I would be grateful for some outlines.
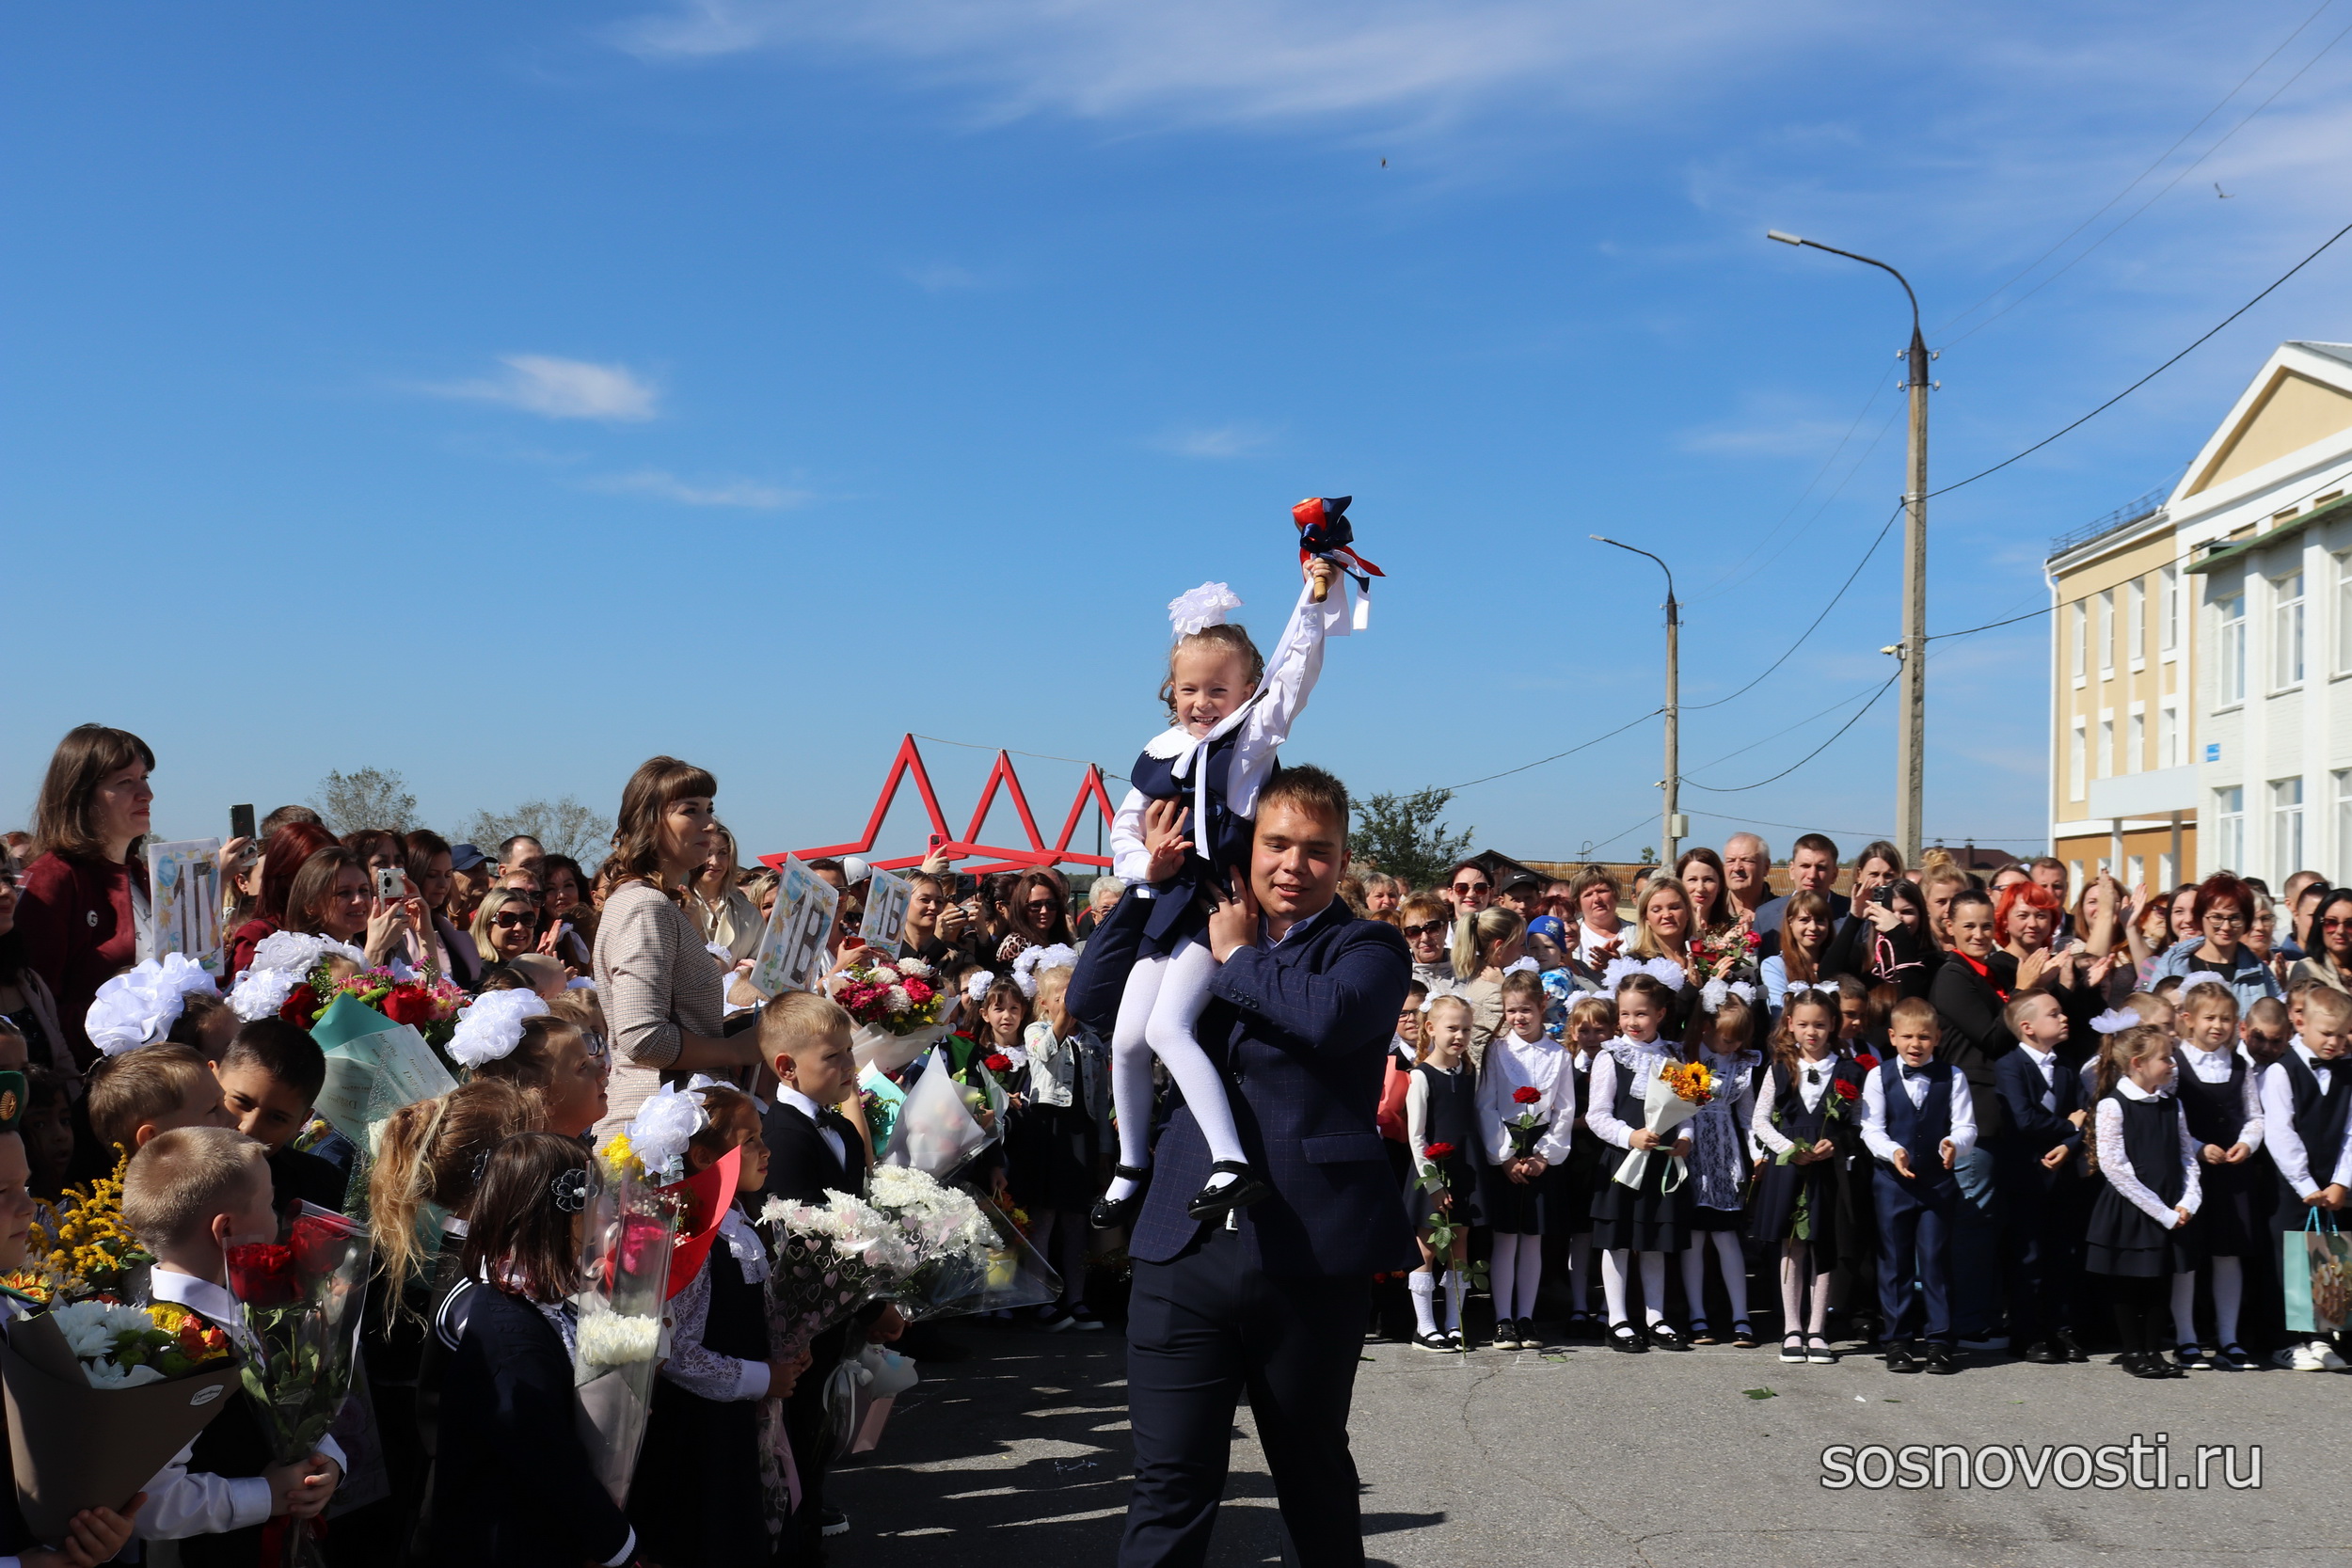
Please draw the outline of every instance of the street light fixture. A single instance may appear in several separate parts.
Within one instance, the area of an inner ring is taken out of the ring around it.
[[[1886,271],[1904,288],[1914,316],[1914,329],[1906,354],[1909,411],[1902,641],[1899,645],[1901,692],[1898,762],[1897,840],[1908,864],[1916,866],[1922,848],[1924,759],[1927,445],[1930,353],[1924,342],[1915,293],[1899,269],[1878,260],[1772,229],[1768,240],[1827,251]]]
[[[1661,866],[1673,866],[1679,840],[1689,835],[1687,819],[1678,811],[1678,607],[1673,586],[1671,568],[1655,553],[1593,533],[1592,540],[1645,557],[1659,564],[1667,580],[1664,722],[1664,760]]]

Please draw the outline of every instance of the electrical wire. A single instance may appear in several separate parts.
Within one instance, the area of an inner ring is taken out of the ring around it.
[[[1856,689],[1842,696],[1824,708],[1782,729],[1700,766],[1701,770],[1706,770],[1804,727],[1845,707],[1849,704],[1879,689],[1874,686]]]
[[[1804,766],[1831,746],[1869,712],[1900,677],[1900,669],[1876,690],[1864,705],[1820,746],[1780,772],[1749,784],[1739,786],[1713,786],[1684,777],[1678,782],[1691,787],[1712,793],[1738,793],[1759,788],[1782,779]]]
[[[1706,703],[1681,705],[1681,712],[1703,711],[1733,701],[1751,690],[1789,658],[1829,615],[1874,556],[1903,507],[1899,503],[1852,571],[1828,603],[1789,647],[1745,686],[1724,697]]]
[[[1665,711],[1661,705],[1618,727],[1565,751],[1541,759],[1461,784],[1434,787],[1444,792],[1451,793],[1542,766],[1590,748],[1639,725]]]
[[[2049,613],[2054,607],[2045,605],[2040,609],[2002,620],[1951,632],[1930,635],[1924,640],[1930,641],[1965,636],[2015,624]]]
[[[1892,380],[1882,372],[1875,375],[1873,390],[1853,421],[1818,470],[1782,515],[1764,533],[1747,554],[1724,571],[1713,582],[1692,596],[1692,602],[1701,602],[1715,597],[1756,573],[1742,570],[1777,539],[1779,534],[1827,474]],[[1807,527],[1847,485],[1892,424],[1892,414],[1870,443],[1807,521]],[[1755,567],[1758,572],[1768,560]]]
[[[1086,759],[1026,752],[1014,749],[978,745],[914,732],[910,732],[914,738],[960,748],[991,752],[1003,752],[1009,755],[1026,757],[1038,760],[1050,760],[1097,768],[1106,779],[1129,782],[1125,776],[1113,773]]]
[[[1816,832],[1836,835],[1842,838],[1867,840],[1892,838],[1891,831],[1872,830],[1851,830],[1801,823],[1778,822],[1727,814],[1692,810],[1686,814],[1718,820],[1754,826],[1783,828],[1802,832]],[[1964,842],[1982,844],[2044,843],[2048,837],[2045,831],[2018,835],[1958,834]],[[1941,841],[1948,844],[1950,834]]]
[[[2051,435],[2007,458],[1957,482],[1929,492],[1926,499],[1943,496],[2000,470],[2052,443],[2108,409],[2178,362],[2246,313],[2352,231],[2352,224],[2345,225],[2273,282],[2198,339],[2114,396]]]
[[[2322,0],[2322,4],[2140,173],[2051,246],[1981,298],[1932,329],[1938,336],[1957,325],[2034,271],[2129,194],[2174,154],[2335,2]],[[2043,281],[1991,317],[1940,345],[1946,348],[1983,328],[2074,265],[2131,221],[2208,157],[2335,45],[2344,37],[2341,33],[2266,99],[2175,177],[2162,190]]]

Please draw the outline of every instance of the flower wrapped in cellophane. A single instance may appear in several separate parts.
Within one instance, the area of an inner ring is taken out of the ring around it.
[[[1661,1065],[1644,1093],[1644,1126],[1663,1147],[1671,1142],[1669,1135],[1713,1099],[1713,1076],[1703,1063],[1666,1062]],[[1614,1181],[1639,1189],[1651,1159],[1661,1148],[1630,1150],[1614,1174]],[[1668,1153],[1672,1165],[1663,1180],[1661,1191],[1671,1192],[1679,1187],[1688,1174],[1685,1158]]]
[[[904,1243],[916,1260],[911,1275],[888,1296],[909,1321],[1041,1304],[1059,1298],[1060,1281],[1006,1216],[985,1200],[912,1166],[882,1165],[873,1171],[866,1200],[875,1210],[898,1222]]]
[[[253,1348],[243,1367],[244,1385],[258,1407],[274,1465],[291,1464],[309,1456],[327,1433],[351,1388],[372,1243],[366,1228],[341,1215],[306,1204],[299,1205],[277,1243],[231,1246],[227,1254],[230,1288],[241,1306]],[[324,1563],[316,1520],[308,1528],[284,1530],[282,1564]]]
[[[576,1329],[574,1381],[580,1433],[598,1479],[616,1503],[625,1506],[647,1419],[663,1336],[662,1320],[677,1219],[677,1201],[651,1186],[631,1152],[607,1146],[606,1180],[595,1182],[584,1169],[571,1174],[579,1186],[557,1192],[558,1205],[575,1205],[589,1217],[583,1228],[583,1289],[573,1297]]]
[[[757,1215],[767,1233],[771,1259],[771,1354],[787,1359],[807,1348],[815,1338],[868,1304],[890,1296],[914,1275],[922,1260],[898,1220],[849,1194],[829,1193],[821,1205],[771,1198]]]

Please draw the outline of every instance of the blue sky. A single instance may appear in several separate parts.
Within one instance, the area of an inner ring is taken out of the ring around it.
[[[2345,98],[2352,8],[2296,4],[1603,7],[1558,0],[1129,5],[1080,0],[644,0],[565,6],[10,8],[2,27],[0,489],[17,677],[0,726],[0,800],[26,814],[55,736],[90,718],[138,729],[160,752],[158,828],[217,832],[231,801],[303,799],[329,768],[399,768],[436,823],[566,791],[608,811],[635,762],[664,750],[710,766],[746,847],[769,850],[853,836],[902,731],[1124,766],[1152,730],[1166,600],[1205,578],[1230,579],[1269,636],[1291,593],[1290,501],[1350,491],[1363,551],[1389,569],[1370,636],[1338,646],[1289,755],[1332,765],[1359,793],[1464,782],[1564,750],[1657,705],[1661,632],[1655,570],[1585,539],[1606,531],[1665,555],[1686,600],[1685,702],[1728,693],[1782,651],[1857,562],[1899,494],[1901,294],[1883,274],[1763,241],[1773,226],[1896,261],[1918,286],[1939,359],[1931,477],[1947,483],[2046,435],[2170,356],[2352,216]],[[2170,478],[2280,338],[2346,339],[2347,243],[2160,380],[2062,443],[1931,508],[1931,631],[2037,608],[2045,542]],[[2046,632],[2035,623],[1936,646],[1931,664],[1930,836],[2019,839],[2045,822]],[[1684,718],[1685,774],[1740,785],[1797,762],[1892,671],[1899,534],[1814,638],[1748,698]],[[1462,791],[1450,817],[1519,856],[1625,855],[1655,841],[1656,721],[1572,757]],[[1744,819],[1881,832],[1892,824],[1891,699],[1805,768],[1754,792],[1684,797],[1708,842]],[[988,757],[926,748],[959,829]],[[1077,770],[1024,760],[1033,803],[1057,822]],[[883,847],[920,847],[909,810]]]

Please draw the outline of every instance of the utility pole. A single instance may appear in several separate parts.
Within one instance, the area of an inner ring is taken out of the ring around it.
[[[1673,586],[1670,567],[1656,554],[1593,533],[1591,539],[1648,558],[1660,565],[1666,578],[1667,594],[1664,607],[1666,619],[1664,720],[1664,776],[1662,780],[1661,866],[1671,868],[1676,861],[1678,843],[1689,833],[1688,821],[1678,811],[1678,605]]]
[[[1908,866],[1916,867],[1923,848],[1924,744],[1925,715],[1928,397],[1932,388],[1928,369],[1932,356],[1924,342],[1915,293],[1902,274],[1887,262],[1776,230],[1768,230],[1768,239],[1799,246],[1808,246],[1860,261],[1889,273],[1904,289],[1914,315],[1914,329],[1905,353],[1909,404],[1905,505],[1906,510],[1902,637],[1899,646],[1900,696],[1898,741],[1897,842]]]

